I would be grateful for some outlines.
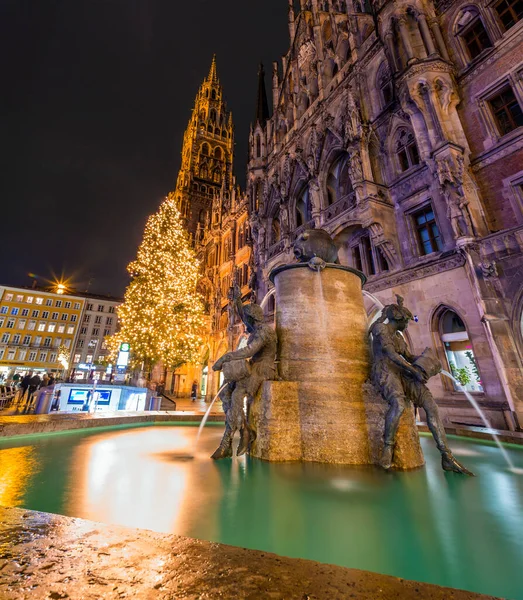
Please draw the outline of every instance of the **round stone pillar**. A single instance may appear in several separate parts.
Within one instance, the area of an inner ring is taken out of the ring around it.
[[[359,271],[336,265],[329,265],[322,271],[313,271],[305,263],[278,268],[271,274],[276,290],[276,322],[280,352],[280,375],[284,381],[298,382],[299,422],[286,423],[286,427],[295,427],[300,432],[302,460],[350,464],[367,464],[371,463],[362,386],[369,377],[369,354],[367,328],[367,317],[363,301],[362,288],[365,278]]]

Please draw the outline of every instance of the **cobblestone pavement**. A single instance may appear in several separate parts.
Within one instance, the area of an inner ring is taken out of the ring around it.
[[[404,580],[387,576],[308,561],[281,557],[276,555],[171,535],[104,525],[83,520],[24,510],[0,507],[0,597],[4,600],[29,600],[52,599],[90,600],[135,598],[141,600],[207,599],[286,600],[338,600],[352,598],[359,600],[469,600],[492,597]]]

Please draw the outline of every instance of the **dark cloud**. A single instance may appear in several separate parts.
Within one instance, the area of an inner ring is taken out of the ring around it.
[[[239,181],[244,184],[249,125],[255,108],[258,63],[262,60],[267,69],[287,49],[286,3],[282,0],[194,0],[187,2],[171,0],[0,0],[0,43],[2,92],[0,100],[2,238],[0,248],[0,283],[26,285],[28,271],[49,278],[52,272],[70,274],[83,286],[90,278],[92,292],[121,294],[127,281],[125,267],[133,258],[147,217],[176,182],[182,138],[199,84],[208,71],[213,52],[217,54],[219,74],[236,127],[236,171]]]

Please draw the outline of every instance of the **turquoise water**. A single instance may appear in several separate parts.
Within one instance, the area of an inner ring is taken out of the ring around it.
[[[0,504],[39,510],[127,526],[145,528],[357,568],[509,598],[523,600],[523,449],[506,446],[520,474],[509,472],[496,446],[455,437],[450,440],[457,457],[476,473],[475,479],[441,472],[439,456],[430,437],[422,437],[428,467],[411,473],[386,473],[374,468],[350,468],[310,464],[270,464],[246,458],[215,462],[207,458],[221,439],[222,426],[205,428],[195,460],[188,460],[197,431],[195,426],[151,426],[126,429],[95,430],[0,441]]]

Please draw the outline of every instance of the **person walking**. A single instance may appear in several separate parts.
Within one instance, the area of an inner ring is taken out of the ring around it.
[[[191,392],[191,399],[193,402],[196,401],[197,396],[198,392],[198,385],[196,381],[197,380],[195,380],[192,385]]]
[[[29,371],[23,378],[20,385],[20,403],[24,398],[30,385],[30,383],[32,376],[32,371]]]
[[[34,374],[31,378],[28,390],[28,397],[26,405],[26,409],[29,410],[32,406],[34,394],[40,386],[42,382],[41,378],[38,374]]]

